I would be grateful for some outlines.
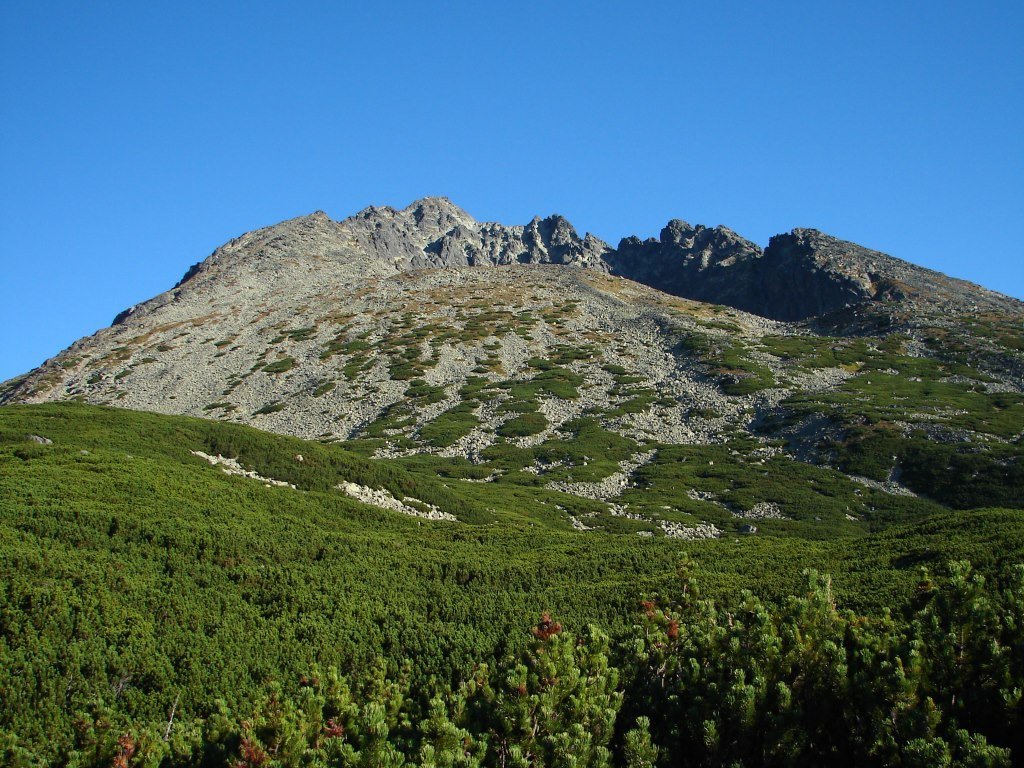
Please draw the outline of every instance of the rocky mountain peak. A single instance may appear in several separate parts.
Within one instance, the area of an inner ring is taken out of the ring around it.
[[[394,264],[397,269],[413,269],[529,263],[575,264],[603,268],[602,255],[608,249],[607,245],[593,237],[581,239],[572,225],[563,217],[555,215],[544,218],[537,217],[525,226],[508,226],[492,222],[480,223],[445,197],[431,197],[419,200],[402,210],[376,208],[368,209],[342,223],[359,243],[365,244],[375,258]]]
[[[704,225],[699,224],[695,226],[684,220],[677,218],[672,218],[662,230],[661,235],[662,241],[679,239],[671,236],[671,233],[678,233],[681,238],[684,234],[705,229]]]
[[[417,215],[433,214],[450,216],[459,219],[473,219],[472,216],[445,196],[426,196],[413,202],[403,210],[410,211]]]
[[[445,197],[426,197],[416,201],[400,212],[403,215],[410,215],[415,226],[425,232],[433,234],[445,233],[458,226],[474,227],[477,223],[475,219],[462,209]]]
[[[978,308],[1019,310],[1019,302],[810,228],[799,228],[772,237],[764,250],[727,227],[695,224],[672,218],[655,238],[626,237],[614,248],[588,232],[583,238],[563,215],[538,216],[522,227],[479,221],[445,197],[424,197],[401,209],[373,205],[339,222],[321,210],[237,237],[191,268],[173,290],[118,315],[117,323],[179,298],[184,290],[216,292],[221,282],[272,286],[281,293],[294,281],[304,285],[314,275],[347,270],[370,276],[420,269],[521,264],[554,264],[590,268],[625,277],[673,295],[733,307],[776,320],[793,321],[820,317],[857,306],[928,304],[949,312]]]
[[[586,238],[581,239],[575,227],[563,216],[556,214],[544,218],[535,217],[525,229],[521,236],[526,250],[517,260],[521,262],[565,264],[598,268],[604,268],[603,255],[610,250],[607,244],[588,233]]]
[[[824,233],[816,229],[800,228],[772,237],[764,250],[722,225],[710,228],[673,218],[662,230],[658,239],[624,238],[607,258],[611,272],[685,298],[727,305],[776,320],[792,321],[823,317],[851,307],[869,306],[878,311],[885,303],[903,303],[905,309],[926,305],[940,311],[964,312],[980,307],[996,311],[1020,311],[1020,302]]]

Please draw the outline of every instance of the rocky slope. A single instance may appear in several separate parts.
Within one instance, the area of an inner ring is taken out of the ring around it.
[[[25,403],[72,399],[135,409],[237,421],[280,433],[322,440],[360,440],[381,457],[424,455],[461,458],[486,469],[482,479],[532,472],[568,494],[615,503],[666,445],[737,445],[752,464],[782,455],[835,465],[899,495],[901,463],[896,457],[879,467],[858,460],[857,447],[867,439],[927,440],[991,454],[991,466],[1016,469],[1024,427],[1022,303],[808,229],[774,237],[765,250],[729,231],[671,221],[657,240],[624,239],[615,250],[556,216],[513,227],[477,221],[444,198],[428,198],[403,209],[369,208],[339,223],[320,212],[242,235],[193,267],[175,288],[120,314],[112,326],[81,340],[39,368],[0,387],[0,403]],[[583,433],[602,445],[603,454],[577,457],[575,474],[551,449]]]

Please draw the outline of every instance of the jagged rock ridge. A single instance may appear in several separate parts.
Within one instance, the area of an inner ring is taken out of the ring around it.
[[[605,257],[612,272],[685,298],[727,305],[773,319],[795,321],[823,316],[845,308],[872,302],[904,302],[908,305],[926,304],[943,311],[1020,311],[1021,303],[1016,300],[811,229],[799,229],[772,237],[765,250],[724,227],[708,228],[674,219],[663,229],[658,239],[626,238]]]
[[[217,249],[205,261],[193,265],[171,291],[121,313],[113,320],[116,324],[141,311],[150,311],[180,297],[184,289],[196,290],[212,281],[258,276],[270,284],[293,268],[303,269],[314,263],[328,274],[352,267],[367,276],[381,276],[409,270],[461,266],[490,266],[516,264],[555,264],[606,269],[602,257],[609,249],[606,243],[588,234],[581,239],[567,220],[558,215],[535,219],[524,227],[478,222],[446,198],[434,197],[420,200],[401,210],[372,206],[341,222],[332,221],[322,210],[242,235]]]
[[[774,236],[764,250],[724,226],[709,228],[676,219],[669,222],[657,239],[623,238],[616,249],[588,233],[582,238],[563,216],[536,217],[525,227],[478,222],[447,198],[424,198],[399,211],[390,207],[370,207],[339,223],[320,211],[236,238],[190,269],[174,290],[117,316],[115,323],[144,308],[150,309],[176,297],[184,285],[233,271],[261,270],[265,279],[273,279],[299,253],[301,259],[362,265],[371,274],[380,275],[418,269],[519,264],[554,264],[599,269],[680,297],[729,306],[773,319],[791,321],[820,317],[850,307],[881,302],[930,305],[943,311],[1018,311],[1021,305],[1016,300],[808,228]]]

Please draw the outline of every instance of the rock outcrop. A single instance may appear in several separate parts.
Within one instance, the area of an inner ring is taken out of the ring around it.
[[[758,246],[724,227],[709,228],[676,219],[663,228],[658,239],[651,238],[643,241],[636,237],[628,237],[621,240],[617,249],[606,257],[611,273],[628,278],[671,294],[695,300],[731,306],[744,309],[759,302],[758,267],[764,255]]]
[[[901,304],[905,310],[924,304],[943,312],[988,311],[1019,311],[1023,305],[1019,301],[812,229],[798,229],[772,237],[765,250],[724,227],[708,228],[673,219],[656,239],[625,238],[606,258],[611,272],[684,298],[725,305],[777,320],[798,321],[822,317],[848,308],[873,304]]]
[[[480,223],[446,198],[434,197],[421,200],[402,210],[372,207],[341,223],[340,227],[369,254],[400,269],[413,269],[470,266],[490,266],[514,264],[555,264],[604,268],[603,256],[610,250],[607,244],[589,234],[582,238],[563,216],[536,217],[526,226],[507,226],[495,223]]]

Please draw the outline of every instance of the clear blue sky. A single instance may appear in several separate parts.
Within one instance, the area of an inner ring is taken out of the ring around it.
[[[60,2],[7,0],[0,12],[0,380],[25,371],[80,337],[108,324],[119,310],[167,289],[193,264],[231,236],[320,208],[340,219],[372,203],[401,206],[424,195],[447,195],[478,218],[518,224],[555,211],[614,244],[625,234],[655,235],[670,217],[728,226],[764,245],[770,235],[799,226],[813,227],[1024,298],[1024,12],[1019,2],[740,2],[382,3]]]

